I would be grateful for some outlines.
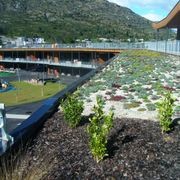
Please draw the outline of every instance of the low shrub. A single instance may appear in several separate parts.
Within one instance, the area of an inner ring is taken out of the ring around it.
[[[78,94],[80,94],[76,92],[76,93],[66,96],[68,97],[63,101],[62,101],[61,105],[65,120],[69,125],[69,126],[73,128],[77,126],[80,123],[81,119],[81,115],[83,111],[84,107],[83,106],[83,101],[82,101],[78,99]]]
[[[157,104],[158,115],[162,132],[167,132],[171,130],[172,122],[172,116],[174,112],[173,109],[173,105],[175,100],[174,99],[172,96],[170,91],[168,91],[164,96],[164,98],[159,102]]]
[[[102,98],[98,96],[97,96],[96,100],[98,105],[93,107],[94,114],[92,118],[90,118],[90,125],[88,125],[87,130],[87,131],[89,135],[89,145],[92,153],[96,161],[98,162],[104,158],[106,156],[108,156],[107,151],[107,140],[109,132],[113,125],[113,117],[114,115],[112,111],[110,111],[108,115],[105,115],[104,111],[103,113],[103,108],[104,102]]]

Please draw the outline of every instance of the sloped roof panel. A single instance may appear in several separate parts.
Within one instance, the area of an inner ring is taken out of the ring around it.
[[[153,28],[155,29],[159,29],[167,27],[170,28],[180,28],[180,0],[171,11],[168,15],[167,17],[162,20],[161,21],[152,23]]]

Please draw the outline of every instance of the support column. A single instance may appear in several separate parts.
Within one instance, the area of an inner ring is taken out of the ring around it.
[[[110,53],[108,51],[108,59],[107,60],[111,59],[110,58]]]
[[[59,52],[59,64],[60,62],[60,50]],[[59,70],[59,72],[60,72],[60,71]]]
[[[176,40],[180,40],[180,28],[178,28],[177,31],[177,35]]]
[[[4,58],[3,52],[0,52],[0,60],[3,60]]]
[[[51,70],[48,66],[48,69],[47,70],[49,76],[51,74]]]
[[[93,53],[92,51],[90,56],[92,57],[90,57],[92,65],[93,67],[94,64]]]
[[[80,61],[80,52],[78,50],[78,61]]]
[[[42,59],[44,62],[45,58],[45,57],[44,53],[46,52],[42,51]]]
[[[54,50],[52,53],[52,57],[53,63],[55,63],[55,59]]]
[[[71,62],[73,62],[73,51],[71,51]]]
[[[27,57],[28,55],[27,51],[25,51],[25,60],[27,60]]]
[[[34,61],[38,60],[36,58],[36,52],[34,50]]]
[[[53,52],[53,57],[54,55],[53,60],[54,58],[54,63],[59,63],[59,53],[57,52]]]

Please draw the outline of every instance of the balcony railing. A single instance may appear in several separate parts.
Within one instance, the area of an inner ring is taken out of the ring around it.
[[[33,44],[23,45],[17,46],[13,44],[8,44],[3,46],[2,48],[74,48],[87,48],[104,49],[129,49],[144,48],[144,43],[128,43],[124,42],[116,43],[108,43],[104,42],[106,43],[84,43],[66,44]]]
[[[50,65],[59,66],[68,67],[85,68],[94,69],[98,67],[99,65],[98,63],[94,62],[87,62],[77,61],[79,62],[68,61],[62,60],[58,62],[54,62],[53,60],[43,59],[38,60],[36,61],[31,59],[17,58],[16,59],[10,58],[5,58],[0,61],[2,62],[15,62],[22,63],[39,64]]]
[[[150,42],[152,41],[146,42],[138,42],[134,43],[122,42],[113,42],[107,43],[109,42],[97,43],[84,43],[66,44],[29,44],[25,46],[18,46],[10,44],[6,45],[2,47],[3,49],[10,48],[47,48],[51,49],[56,48],[65,48],[72,49],[70,48],[77,49],[85,48],[104,49],[147,49],[162,52],[178,55],[180,55],[180,41],[174,40],[172,41],[156,41]]]

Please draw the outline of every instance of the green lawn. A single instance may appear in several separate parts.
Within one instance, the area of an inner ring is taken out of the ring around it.
[[[6,106],[10,106],[15,105],[26,103],[38,101],[50,97],[55,94],[61,90],[65,88],[65,85],[56,83],[50,83],[50,82],[45,85],[35,85],[25,82],[12,82],[11,84],[17,89],[8,92],[0,93],[0,103],[4,103]]]

